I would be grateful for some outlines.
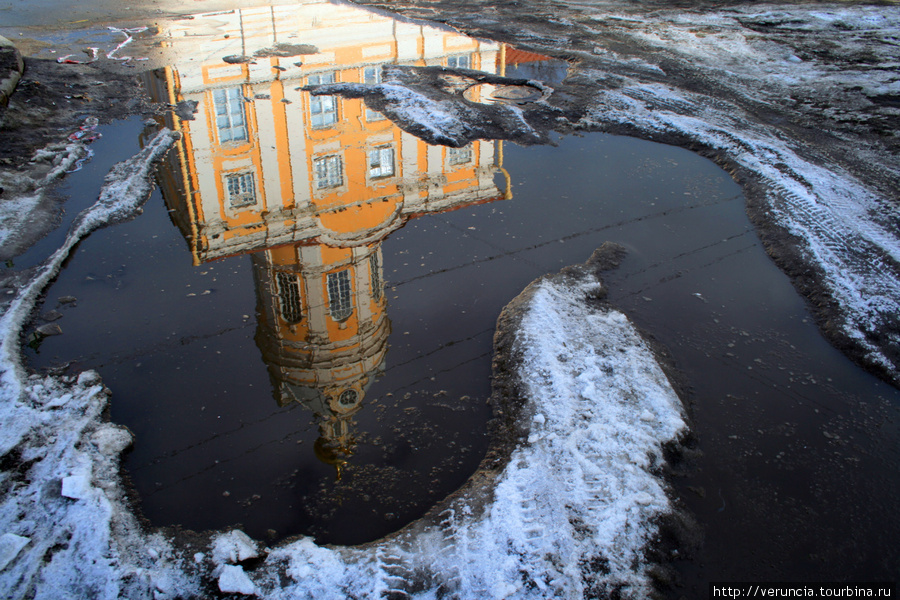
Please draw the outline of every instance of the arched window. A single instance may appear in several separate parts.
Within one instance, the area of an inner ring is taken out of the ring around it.
[[[291,272],[277,271],[276,276],[281,313],[285,321],[289,324],[294,324],[299,323],[302,319],[302,309],[300,287],[301,284],[299,275]]]
[[[352,300],[349,268],[339,271],[327,274],[327,287],[329,299],[329,305],[331,317],[336,321],[341,322],[346,320],[353,314],[353,305]]]
[[[372,293],[374,300],[378,301],[382,298],[383,292],[383,284],[381,278],[381,267],[378,253],[376,252],[370,256],[370,277]]]

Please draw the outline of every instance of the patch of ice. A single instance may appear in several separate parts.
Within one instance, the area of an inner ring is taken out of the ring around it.
[[[6,567],[31,540],[29,538],[10,533],[4,533],[0,538],[0,572]]]
[[[79,500],[88,498],[91,492],[90,475],[78,474],[62,478],[61,495],[67,498]]]
[[[212,548],[212,560],[216,565],[235,564],[251,558],[259,557],[257,545],[252,539],[243,532],[239,530],[233,530],[226,533],[216,536],[213,541]]]
[[[220,591],[227,593],[238,593],[246,595],[256,595],[257,589],[255,585],[249,578],[242,567],[234,565],[226,565],[221,568],[221,572],[218,579],[218,586]]]

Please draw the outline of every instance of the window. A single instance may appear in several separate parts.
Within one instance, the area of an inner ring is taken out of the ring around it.
[[[298,274],[289,272],[279,271],[275,272],[282,318],[289,324],[294,324],[299,323],[302,319],[301,301],[300,288],[301,282]]]
[[[383,285],[381,279],[381,266],[379,256],[377,253],[371,255],[370,260],[370,278],[373,297],[376,301],[380,301],[383,294]]]
[[[364,68],[364,83],[369,84],[377,84],[382,82],[382,71],[380,66],[371,66]]]
[[[347,269],[327,274],[327,287],[329,299],[329,306],[332,319],[339,322],[344,321],[352,315],[353,311],[350,283],[349,269]]]
[[[340,187],[343,183],[343,173],[342,160],[340,155],[330,155],[323,157],[317,158],[313,160],[315,188],[320,190],[329,188]]]
[[[328,127],[337,122],[337,100],[335,96],[329,95],[323,95],[319,96],[311,95],[310,99],[311,127],[316,128],[323,128]],[[325,74],[310,75],[307,80],[307,85],[319,85],[333,83],[335,80],[334,73],[323,73]]]
[[[382,82],[382,68],[379,66],[364,67],[363,79],[365,84],[375,85]],[[365,115],[366,121],[369,122],[385,120],[384,115],[379,112],[366,107]]]
[[[447,59],[447,66],[451,68],[468,69],[472,68],[471,65],[471,55],[465,54],[466,55],[449,56]]]
[[[394,149],[390,146],[380,146],[369,151],[369,178],[375,178],[386,177],[394,175]]]
[[[470,144],[461,148],[447,148],[447,161],[450,166],[456,166],[470,163],[472,160],[472,145]]]
[[[213,90],[213,101],[220,144],[248,139],[244,109],[243,93],[241,88],[229,88]]]
[[[240,208],[257,204],[255,189],[254,173],[240,173],[242,174],[226,175],[226,188],[228,197],[228,201],[231,208]]]
[[[365,118],[367,122],[371,122],[382,121],[386,119],[386,118],[383,114],[379,112],[366,107],[365,114]]]
[[[339,395],[338,400],[339,405],[344,408],[348,408],[352,407],[358,403],[359,397],[358,393],[355,390],[349,389],[344,391]]]

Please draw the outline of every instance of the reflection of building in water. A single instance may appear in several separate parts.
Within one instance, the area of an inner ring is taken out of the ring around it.
[[[173,65],[146,77],[154,99],[175,104],[196,103],[195,119],[183,120],[173,113],[165,122],[184,136],[158,177],[173,219],[186,237],[197,264],[230,255],[252,252],[258,299],[258,343],[268,367],[279,404],[298,401],[315,413],[321,430],[316,455],[340,469],[353,450],[351,420],[384,364],[390,327],[383,290],[380,241],[410,218],[504,197],[492,181],[496,172],[494,143],[475,142],[462,149],[430,146],[406,133],[356,99],[308,95],[299,86],[335,81],[378,82],[383,64],[440,65],[495,71],[503,65],[501,47],[437,28],[402,22],[349,5],[316,2],[297,6],[248,9],[197,17],[184,28],[164,31],[176,52],[180,46],[186,53],[173,59]],[[189,33],[200,29],[210,34],[194,38]]]
[[[256,340],[270,373],[277,400],[281,406],[296,401],[313,411],[317,418],[321,436],[316,445],[317,456],[340,469],[352,449],[351,418],[359,409],[368,388],[383,368],[390,329],[383,290],[380,243],[363,246],[339,248],[322,244],[281,246],[255,253],[253,257],[258,303],[258,326]]]
[[[184,45],[188,54],[170,67],[156,72],[148,83],[157,101],[198,103],[194,120],[184,121],[173,115],[168,125],[188,134],[177,155],[173,153],[163,184],[166,197],[193,196],[190,205],[174,209],[173,218],[189,237],[197,262],[272,245],[315,239],[337,245],[357,245],[380,239],[413,214],[443,210],[481,193],[481,200],[493,198],[494,144],[476,143],[464,148],[429,147],[365,106],[362,100],[308,95],[300,86],[330,82],[378,82],[383,64],[442,65],[496,71],[502,55],[499,44],[479,41],[447,30],[399,21],[349,5],[316,2],[297,6],[255,8],[199,17],[188,24],[195,31],[201,18],[218,33],[191,42],[186,28],[164,32],[175,50]],[[254,56],[251,63],[230,64],[223,58]],[[277,55],[310,52],[287,57]]]

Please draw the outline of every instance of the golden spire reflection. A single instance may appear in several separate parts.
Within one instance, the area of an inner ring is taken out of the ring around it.
[[[257,344],[268,367],[276,400],[282,405],[298,402],[314,414],[321,433],[314,450],[320,461],[335,466],[339,480],[355,448],[353,416],[361,409],[366,393],[385,367],[389,329],[384,291],[381,241],[411,218],[511,197],[510,175],[502,168],[502,147],[492,142],[476,141],[463,148],[431,146],[407,133],[357,99],[309,95],[301,86],[333,82],[380,83],[382,65],[442,66],[503,73],[505,51],[500,44],[469,38],[449,29],[404,21],[351,5],[315,1],[287,7],[251,8],[193,16],[161,31],[172,65],[144,76],[152,98],[178,108],[160,117],[160,123],[183,134],[176,152],[170,153],[157,178],[171,217],[185,237],[196,265],[240,253],[252,255],[257,296]],[[493,183],[499,169],[505,179],[505,192]]]

